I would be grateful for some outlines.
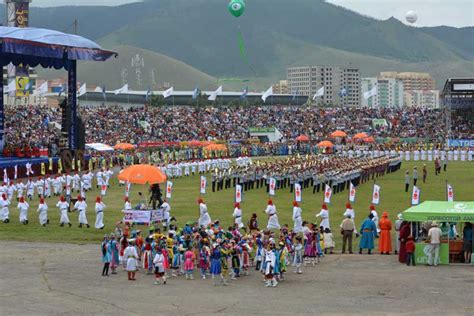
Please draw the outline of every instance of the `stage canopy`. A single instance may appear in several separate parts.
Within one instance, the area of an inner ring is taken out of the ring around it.
[[[45,68],[52,68],[59,69],[64,68],[69,69],[70,61],[83,60],[104,61],[113,56],[118,56],[115,52],[104,50],[96,43],[88,39],[79,36],[46,29],[31,28],[0,27],[1,53],[1,62],[2,66],[7,66],[10,62],[17,66],[21,64],[33,67],[40,65]]]
[[[0,27],[0,63],[2,67],[11,63],[16,66],[26,66],[35,67],[40,66],[45,68],[66,69],[68,73],[67,106],[70,112],[70,117],[67,119],[69,123],[68,142],[68,148],[72,150],[79,149],[85,149],[77,147],[78,140],[76,136],[77,118],[77,61],[81,60],[90,61],[105,61],[113,56],[118,56],[115,52],[104,50],[95,42],[79,36],[46,29],[32,28]],[[3,150],[4,144],[4,114],[3,83],[0,86],[0,150]]]
[[[426,201],[418,205],[410,208],[403,212],[403,220],[408,221],[417,221],[421,222],[426,221],[451,222],[474,222],[474,202],[464,202]]]

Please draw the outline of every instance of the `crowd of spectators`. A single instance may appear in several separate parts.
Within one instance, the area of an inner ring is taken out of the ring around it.
[[[86,142],[91,143],[95,142],[113,145],[120,142],[140,143],[150,141],[170,142],[217,139],[226,141],[250,139],[249,127],[276,127],[283,135],[284,139],[293,140],[300,135],[306,135],[314,142],[322,140],[335,130],[341,130],[351,135],[361,132],[366,132],[375,138],[383,137],[400,138],[419,138],[435,143],[444,142],[446,137],[446,116],[443,110],[381,108],[383,109],[361,108],[324,108],[296,106],[199,107],[181,106],[137,108],[126,109],[115,106],[106,107],[83,107],[78,111],[86,126]],[[7,107],[5,113],[5,136],[7,145],[14,153],[14,148],[37,147],[48,147],[57,142],[60,134],[61,112],[58,108],[45,105],[25,106],[20,105]],[[474,138],[473,120],[460,114],[452,117],[453,138]],[[372,119],[385,119],[388,124],[373,127]]]

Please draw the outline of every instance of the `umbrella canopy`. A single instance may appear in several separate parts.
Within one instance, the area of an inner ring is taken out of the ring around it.
[[[134,150],[135,148],[135,146],[129,143],[119,143],[114,146],[115,151],[116,150]]]
[[[364,139],[368,137],[368,135],[366,133],[362,132],[363,133],[358,133],[353,136],[354,139]]]
[[[317,144],[318,147],[322,148],[333,147],[334,145],[331,141],[325,140],[326,141],[322,141]]]
[[[301,136],[296,137],[296,140],[302,142],[306,142],[310,141],[310,138],[308,136],[304,135],[299,135]]]
[[[198,147],[203,145],[202,144],[200,141],[196,140],[192,140],[187,144],[190,146]]]
[[[345,137],[348,135],[345,132],[338,130],[334,132],[329,135],[334,138],[341,137]]]
[[[376,140],[372,137],[367,137],[363,139],[365,141],[363,142],[370,143],[374,143],[375,141]]]
[[[157,167],[152,165],[146,164],[139,164],[137,165],[133,165],[125,169],[118,175],[118,179],[123,181],[128,182],[135,184],[152,184],[163,183],[167,181],[166,175]]]

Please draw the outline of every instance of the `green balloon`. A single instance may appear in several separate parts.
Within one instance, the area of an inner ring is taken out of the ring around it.
[[[244,13],[245,9],[245,4],[243,0],[232,0],[228,5],[228,9],[231,14],[235,17],[239,17]]]

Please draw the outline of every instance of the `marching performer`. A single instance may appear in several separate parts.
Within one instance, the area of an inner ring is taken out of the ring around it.
[[[17,207],[19,210],[19,220],[21,224],[27,225],[28,223],[28,214],[29,204],[25,201],[23,197],[21,198],[20,199]]]
[[[270,199],[268,202],[268,204],[266,210],[264,211],[268,216],[267,230],[268,229],[280,229],[280,226],[277,214],[276,206],[274,205],[272,200]]]
[[[0,221],[2,221],[4,223],[9,223],[9,210],[8,206],[10,205],[10,201],[5,194],[2,194],[2,198],[0,200]]]
[[[324,231],[327,227],[328,228],[330,229],[329,216],[329,212],[326,204],[322,204],[322,208],[320,212],[320,213],[317,214],[316,217],[321,217],[320,227],[323,227]]]
[[[60,211],[60,225],[61,227],[65,225],[63,224],[68,224],[70,228],[72,225],[69,220],[68,215],[68,207],[69,205],[66,200],[64,196],[61,196],[60,199],[56,205],[56,207],[58,207]]]
[[[87,205],[85,201],[83,200],[81,195],[80,194],[77,198],[77,201],[74,206],[74,210],[80,211],[79,212],[79,218],[78,216],[79,222],[79,228],[82,228],[83,224],[84,226],[85,224],[88,229],[91,226],[88,223],[86,215]]]
[[[298,233],[303,232],[303,228],[302,223],[303,223],[302,218],[302,210],[297,201],[294,201],[293,204],[293,216],[292,218],[294,222],[294,227],[293,231],[296,233]]]
[[[198,221],[198,225],[201,227],[206,227],[212,222],[208,212],[207,206],[204,202],[202,198],[199,198],[198,201],[200,213],[200,216]]]
[[[43,197],[41,197],[40,200],[37,211],[39,216],[39,224],[45,227],[48,223],[49,225],[48,214],[47,216],[48,207]]]
[[[242,222],[242,211],[240,207],[240,203],[235,203],[234,206],[235,207],[234,210],[233,214],[234,220],[235,225],[240,229],[244,227],[244,225]]]
[[[95,209],[96,215],[95,228],[98,229],[103,229],[105,226],[103,222],[103,213],[106,207],[106,206],[101,199],[100,196],[97,196],[96,200]]]

